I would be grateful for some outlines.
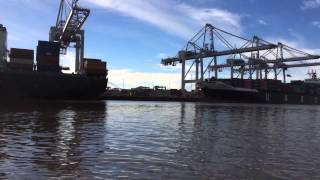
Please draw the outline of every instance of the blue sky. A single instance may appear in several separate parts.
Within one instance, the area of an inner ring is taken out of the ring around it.
[[[123,81],[126,87],[134,87],[140,85],[150,86],[162,84],[174,88],[178,88],[180,79],[179,68],[166,68],[160,66],[161,57],[174,56],[199,29],[206,23],[210,23],[223,29],[249,38],[255,35],[274,42],[281,41],[295,47],[314,53],[320,53],[320,33],[320,0],[267,0],[156,0],[79,0],[80,4],[91,9],[92,13],[84,27],[86,31],[86,57],[100,58],[108,62],[110,73],[109,79],[114,85],[122,87]],[[8,28],[9,34],[9,47],[28,48],[35,48],[38,40],[47,40],[50,26],[55,24],[59,4],[59,0],[13,0],[7,1],[1,0],[0,5],[0,22]],[[63,57],[63,65],[71,66],[73,55],[72,50],[67,56]],[[299,69],[300,77],[305,74],[306,69]],[[294,69],[293,74],[298,71]]]

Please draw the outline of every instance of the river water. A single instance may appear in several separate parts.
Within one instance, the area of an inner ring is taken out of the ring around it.
[[[320,179],[320,108],[316,106],[253,105],[241,104],[215,104],[193,103],[153,102],[105,101],[107,102],[69,102],[41,103],[1,106],[0,115],[0,179],[174,179],[312,179]]]

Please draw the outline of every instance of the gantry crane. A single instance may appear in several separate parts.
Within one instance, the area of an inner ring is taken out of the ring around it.
[[[53,41],[61,43],[61,53],[66,55],[67,49],[71,43],[75,43],[76,52],[75,65],[75,69],[76,73],[83,73],[83,63],[81,63],[84,57],[84,30],[81,29],[83,25],[87,19],[90,13],[90,9],[80,7],[78,4],[78,0],[61,0],[60,2],[59,11],[56,23],[57,24],[50,29],[49,41]]]
[[[250,57],[242,56],[242,60],[241,63],[234,63],[238,61],[232,58],[227,60],[227,63],[223,64],[216,65],[212,65],[209,67],[213,70],[226,68],[230,68],[231,78],[233,78],[235,73],[238,73],[238,75],[241,75],[241,80],[246,72],[249,72],[249,78],[252,79],[253,77],[253,73],[256,72],[256,79],[268,79],[268,75],[270,71],[274,71],[274,79],[277,80],[280,73],[283,72],[283,80],[286,84],[286,70],[290,68],[318,66],[320,65],[320,61],[314,62],[307,62],[307,61],[320,59],[320,55],[312,55],[308,53],[304,52],[288,46],[281,43],[279,43],[275,49],[270,49],[262,54],[260,52],[255,55]],[[262,75],[264,70],[264,76]]]
[[[307,63],[303,61],[318,59],[320,58],[320,56],[312,55],[288,46],[281,43],[275,44],[266,41],[256,36],[251,39],[247,39],[222,30],[210,24],[206,24],[187,44],[175,57],[162,59],[162,64],[166,66],[171,65],[182,64],[182,74],[181,89],[185,89],[186,83],[198,83],[204,81],[204,77],[206,73],[214,72],[214,78],[218,80],[218,73],[226,68],[230,68],[231,75],[231,79],[234,78],[234,74],[238,73],[243,80],[245,74],[249,74],[249,78],[252,79],[255,71],[257,79],[262,79],[262,71],[265,71],[265,78],[268,78],[268,74],[272,69],[274,72],[274,77],[276,80],[281,70],[283,73],[283,80],[286,81],[286,72],[287,68],[313,66],[320,65],[320,62]],[[195,79],[185,80],[195,65]],[[224,57],[228,56],[221,65],[218,61],[218,57]],[[190,68],[186,71],[186,62],[192,62]],[[291,64],[291,62],[300,62],[296,64]],[[209,61],[207,63],[205,69],[205,61]]]

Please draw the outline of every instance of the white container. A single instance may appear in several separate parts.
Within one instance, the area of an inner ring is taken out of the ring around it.
[[[7,52],[8,54],[7,49],[7,31],[5,27],[4,28],[2,24],[0,24],[0,61],[7,61]]]

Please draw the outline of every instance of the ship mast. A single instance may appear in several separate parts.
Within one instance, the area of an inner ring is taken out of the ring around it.
[[[79,0],[61,0],[60,3],[59,10],[55,26],[51,27],[49,37],[49,41],[59,42],[61,46],[61,54],[66,54],[68,49],[73,42],[75,45],[76,52],[75,57],[75,73],[83,73],[83,67],[82,63],[84,56],[84,30],[81,29],[90,14],[90,10],[79,6],[78,3]]]

